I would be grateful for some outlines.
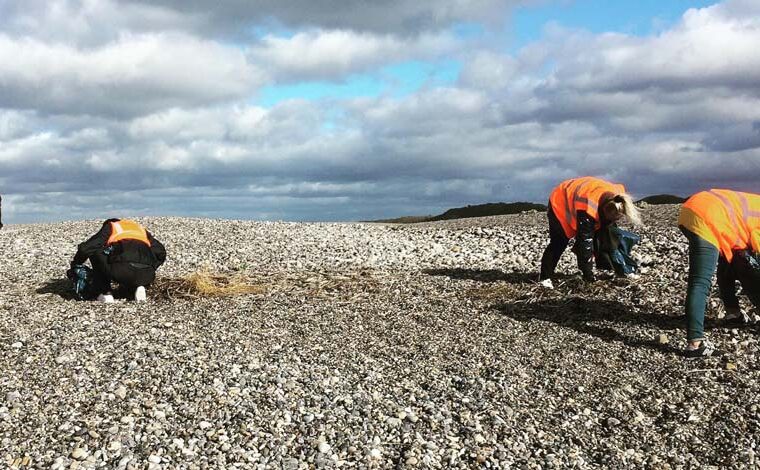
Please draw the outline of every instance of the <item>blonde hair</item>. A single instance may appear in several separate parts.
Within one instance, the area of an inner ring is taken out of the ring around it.
[[[626,193],[619,194],[609,193],[605,193],[602,198],[602,202],[601,207],[611,204],[614,207],[615,211],[624,215],[632,225],[637,226],[643,225],[639,211],[635,205],[631,196]]]

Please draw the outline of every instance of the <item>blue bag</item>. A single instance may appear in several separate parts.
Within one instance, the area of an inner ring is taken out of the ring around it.
[[[616,274],[620,276],[635,273],[638,269],[638,264],[631,256],[631,252],[633,247],[640,242],[640,236],[634,233],[622,229],[611,223],[610,225],[597,232],[594,237],[594,254],[597,268],[604,270],[614,270]]]

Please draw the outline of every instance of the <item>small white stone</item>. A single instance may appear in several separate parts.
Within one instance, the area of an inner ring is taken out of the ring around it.
[[[382,454],[381,450],[376,448],[372,448],[370,452],[370,457],[375,460],[377,460],[381,458]]]
[[[10,346],[15,349],[21,349],[19,348],[23,347],[23,343],[21,342],[15,342]]]
[[[161,457],[157,455],[153,454],[154,455],[150,455],[148,459],[150,463],[159,464],[161,461]]]
[[[331,447],[330,445],[325,442],[321,442],[318,446],[318,449],[320,453],[326,453],[330,451]]]
[[[386,419],[386,423],[390,426],[393,427],[397,427],[401,425],[401,420],[398,418],[392,417],[390,417]]]
[[[114,391],[114,395],[115,395],[121,399],[125,399],[127,392],[126,388],[124,386],[120,386]]]
[[[73,458],[77,460],[81,460],[85,458],[88,454],[88,452],[81,448],[77,447],[72,451],[71,456]]]
[[[108,446],[108,450],[114,452],[121,450],[122,446],[121,442],[117,440],[115,440],[110,442]]]
[[[120,418],[120,422],[123,424],[131,424],[133,421],[134,423],[134,417],[130,416],[122,416],[124,417]]]

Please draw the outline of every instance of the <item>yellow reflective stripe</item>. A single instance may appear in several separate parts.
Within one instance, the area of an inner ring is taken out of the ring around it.
[[[733,206],[728,198],[723,195],[712,190],[708,191],[708,193],[713,195],[719,199],[723,204],[726,208],[729,214],[734,226],[736,238],[733,244],[741,247],[742,241],[739,235],[738,230],[740,226],[735,212]]]
[[[587,197],[582,197],[584,198],[576,198],[575,201],[578,202],[584,203],[590,208],[597,212],[598,212],[598,205],[597,203],[593,201],[588,199]]]
[[[580,183],[573,192],[572,201],[573,199],[573,204],[571,204],[569,199],[567,199],[567,193],[566,196],[566,213],[565,215],[568,226],[572,226],[573,215],[573,210],[575,207],[574,203],[581,200],[579,197],[579,193],[582,188],[589,182],[587,181]]]
[[[572,210],[571,212],[572,205],[570,199],[569,199],[567,191],[563,190],[565,198],[565,218],[566,222],[569,227],[572,227]],[[568,184],[572,184],[572,182]],[[573,182],[575,181],[574,179]]]
[[[744,220],[748,220],[750,218],[760,218],[760,211],[751,210],[749,206],[749,202],[745,195],[741,193],[736,193],[741,202],[742,208],[742,215]]]

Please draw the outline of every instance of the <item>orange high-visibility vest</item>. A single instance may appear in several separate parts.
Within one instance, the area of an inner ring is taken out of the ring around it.
[[[560,222],[567,237],[572,239],[577,233],[577,211],[582,210],[595,220],[597,230],[601,225],[598,212],[600,199],[604,193],[609,192],[616,194],[625,194],[625,187],[621,184],[611,183],[595,177],[581,177],[564,181],[552,191],[550,198],[550,203],[555,215]]]
[[[731,262],[734,250],[743,250],[750,249],[754,252],[760,253],[760,195],[721,189],[711,189],[691,196],[683,205],[679,220],[679,224],[695,233],[718,248],[727,261]]]
[[[135,240],[143,242],[150,247],[151,245],[147,235],[146,229],[138,223],[131,220],[124,219],[119,221],[111,222],[112,233],[107,241],[107,245],[111,245],[114,243],[124,240]]]

